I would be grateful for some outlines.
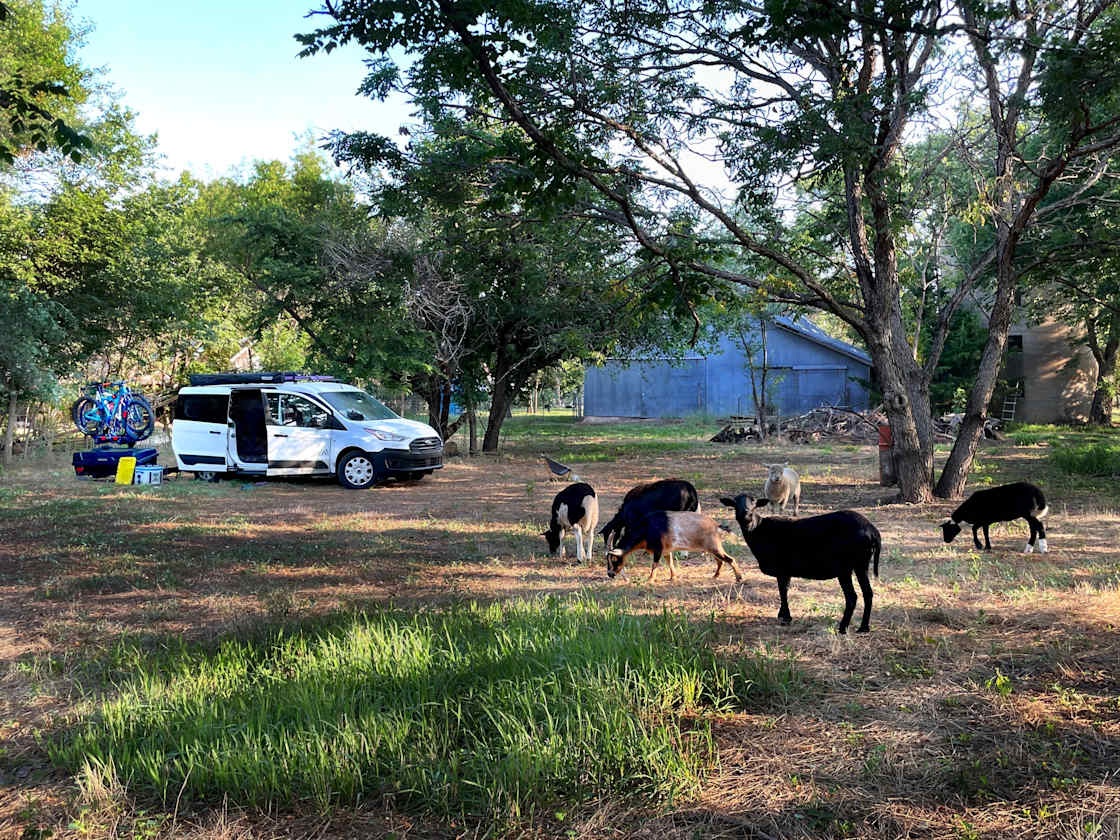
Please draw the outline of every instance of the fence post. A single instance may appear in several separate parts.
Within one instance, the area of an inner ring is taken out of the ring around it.
[[[880,424],[878,428],[879,432],[879,460],[880,486],[895,486],[898,482],[894,459],[892,429],[889,424]]]

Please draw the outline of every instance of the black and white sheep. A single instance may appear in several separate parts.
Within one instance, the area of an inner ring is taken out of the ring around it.
[[[612,549],[616,541],[624,535],[627,528],[640,521],[652,512],[661,511],[689,511],[698,512],[700,508],[698,494],[695,487],[688,481],[673,479],[666,479],[636,486],[628,491],[617,513],[601,530],[608,552]]]
[[[976,491],[963,502],[941,526],[945,543],[949,543],[963,530],[958,523],[965,522],[971,524],[975,548],[990,551],[989,527],[992,523],[1011,521],[1021,518],[1026,520],[1030,528],[1030,536],[1024,553],[1033,553],[1036,543],[1040,554],[1048,551],[1045,528],[1040,520],[1049,512],[1043,492],[1035,485],[1025,482],[1020,482]],[[982,528],[984,535],[984,547],[979,541],[977,531]]]
[[[575,531],[577,558],[579,562],[592,558],[595,529],[598,522],[598,502],[595,491],[588,483],[576,483],[565,488],[556,495],[552,503],[549,529],[542,533],[548,544],[550,554],[555,556],[560,550],[567,556],[563,548],[563,536],[570,531]],[[583,545],[583,536],[586,535],[587,547],[585,556]]]
[[[733,498],[720,498],[723,505],[733,508],[744,537],[762,572],[777,579],[781,601],[778,617],[783,625],[792,621],[786,594],[791,577],[818,580],[837,578],[845,596],[845,609],[837,633],[845,634],[857,602],[851,576],[854,572],[861,588],[864,604],[863,618],[857,632],[868,632],[873,595],[868,572],[873,560],[874,575],[878,578],[878,566],[881,549],[881,535],[873,524],[858,512],[844,510],[798,520],[779,517],[762,518],[758,510],[770,502],[743,494]]]
[[[612,578],[620,571],[627,557],[635,551],[645,550],[653,554],[649,580],[652,580],[662,555],[666,555],[671,580],[675,579],[675,570],[672,555],[673,550],[696,551],[712,554],[717,564],[714,577],[718,577],[725,562],[730,565],[737,581],[741,581],[741,575],[733,558],[723,550],[718,524],[711,518],[695,512],[656,511],[627,526],[616,545],[607,552],[607,575]]]

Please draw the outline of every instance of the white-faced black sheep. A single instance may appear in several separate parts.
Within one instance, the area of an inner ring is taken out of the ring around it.
[[[563,536],[570,531],[575,530],[577,554],[577,559],[581,562],[592,557],[594,536],[598,520],[598,503],[595,491],[588,483],[576,483],[565,488],[556,495],[552,503],[549,529],[543,532],[549,547],[550,554],[555,555],[563,549]],[[583,547],[584,534],[587,541],[586,556]]]
[[[941,526],[945,543],[950,543],[962,530],[958,523],[965,522],[971,524],[975,548],[990,551],[989,527],[992,523],[1010,521],[1021,518],[1026,520],[1030,528],[1030,536],[1024,553],[1032,553],[1037,542],[1038,549],[1042,554],[1048,551],[1045,528],[1040,520],[1049,512],[1043,492],[1034,484],[1020,482],[977,491],[966,499]],[[977,531],[982,528],[984,535],[984,546],[979,542]]]
[[[723,550],[720,537],[718,524],[711,518],[695,512],[656,511],[627,527],[615,547],[609,550],[607,556],[607,575],[612,578],[619,572],[628,556],[637,550],[646,550],[652,554],[652,565],[648,580],[652,580],[662,554],[667,555],[671,581],[676,577],[672,555],[673,550],[696,551],[710,553],[716,560],[717,565],[714,577],[718,577],[725,562],[730,565],[737,581],[741,581],[741,576],[733,558]]]
[[[845,609],[837,633],[845,634],[858,601],[852,582],[853,572],[859,582],[864,602],[863,618],[857,632],[868,632],[873,595],[868,574],[871,563],[877,578],[882,536],[873,524],[858,512],[844,510],[798,520],[781,517],[763,518],[758,510],[770,502],[765,498],[757,499],[745,494],[733,498],[720,498],[724,505],[733,508],[744,538],[755,557],[762,572],[777,579],[781,601],[778,617],[783,625],[792,621],[786,594],[791,577],[818,580],[837,578],[845,596]]]

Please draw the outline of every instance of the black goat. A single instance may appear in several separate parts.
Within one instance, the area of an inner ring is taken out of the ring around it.
[[[672,479],[667,479],[636,486],[628,491],[617,513],[603,528],[600,532],[604,537],[607,551],[611,550],[618,539],[622,537],[626,529],[639,522],[651,513],[659,511],[699,511],[699,498],[695,487],[688,481]]]
[[[962,530],[958,523],[962,521],[971,524],[975,548],[990,551],[989,527],[992,523],[1010,521],[1021,518],[1026,520],[1030,528],[1030,536],[1024,553],[1033,553],[1036,542],[1040,553],[1048,553],[1045,528],[1040,520],[1049,512],[1043,493],[1037,486],[1025,482],[1021,482],[977,491],[966,499],[941,526],[945,543],[950,543]],[[983,529],[985,545],[981,546],[977,533],[979,528]]]
[[[881,550],[881,535],[874,525],[860,514],[848,509],[798,520],[781,517],[762,518],[758,510],[770,501],[765,498],[755,499],[747,495],[721,499],[722,504],[733,508],[744,537],[762,572],[777,579],[781,600],[778,617],[783,625],[792,621],[787,598],[788,586],[791,578],[822,580],[837,578],[845,596],[845,609],[837,633],[845,634],[858,601],[851,578],[854,572],[861,588],[864,604],[863,618],[857,632],[868,632],[873,596],[868,573],[872,560],[876,578]]]
[[[583,536],[587,538],[587,559],[591,559],[593,552],[593,538],[598,519],[598,503],[595,491],[588,483],[576,483],[565,488],[556,495],[552,503],[549,529],[542,533],[548,543],[550,554],[555,555],[563,548],[562,543],[563,536],[570,530],[575,530],[577,557],[579,563],[584,561]]]

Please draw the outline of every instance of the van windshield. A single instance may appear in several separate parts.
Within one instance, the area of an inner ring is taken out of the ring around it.
[[[398,415],[372,396],[361,390],[320,391],[320,396],[324,399],[343,416],[348,419],[357,421],[366,420],[374,420],[397,419]]]

